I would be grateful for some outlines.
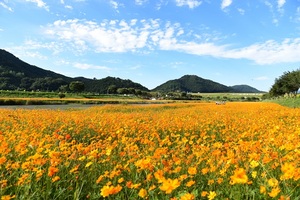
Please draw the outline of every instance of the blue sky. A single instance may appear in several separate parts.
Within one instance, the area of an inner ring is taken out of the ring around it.
[[[241,84],[247,84],[261,90],[268,91],[274,82],[283,72],[299,69],[300,65],[300,0],[50,0],[0,0],[0,48],[9,51],[24,61],[42,68],[73,77],[81,76],[100,79],[109,76],[132,80],[152,89],[168,80],[175,79],[187,74],[199,76],[229,86]]]

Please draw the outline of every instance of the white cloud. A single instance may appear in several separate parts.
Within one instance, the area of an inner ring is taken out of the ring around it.
[[[194,0],[176,0],[176,5],[179,6],[187,6],[192,9],[193,8],[197,7],[201,5],[202,1]]]
[[[243,15],[245,14],[245,10],[240,8],[237,9],[240,14]]]
[[[263,43],[254,44],[247,47],[225,51],[222,57],[240,59],[246,59],[251,60],[258,64],[264,65],[269,64],[279,63],[300,62],[300,58],[298,52],[300,52],[300,38],[293,39],[284,39],[281,43],[273,40],[270,40]]]
[[[232,0],[222,0],[221,7],[222,10],[231,5],[232,4]]]
[[[283,7],[286,2],[286,0],[278,0],[277,5],[279,9]]]
[[[145,3],[149,1],[147,0],[135,0],[135,4],[139,5],[143,5]]]
[[[118,1],[110,0],[109,2],[110,4],[116,11],[117,12],[119,13],[119,10],[118,10],[120,6],[120,3],[116,2]]]
[[[48,11],[49,11],[49,9],[48,5],[44,2],[42,1],[44,0],[26,0],[26,2],[29,2],[36,3],[38,7],[43,8]]]
[[[0,2],[0,6],[1,6],[6,9],[12,12],[13,12],[12,8],[7,5],[3,2]]]
[[[136,20],[131,20],[129,24],[125,20],[117,21],[118,20],[105,21],[99,24],[91,21],[81,20],[74,19],[76,20],[58,21],[54,22],[52,25],[48,25],[45,29],[46,34],[53,37],[72,45],[78,47],[78,49],[82,48],[83,51],[89,48],[95,49],[96,52],[120,52],[135,51],[142,48],[146,47],[149,43],[149,38],[151,34],[151,31],[154,31],[156,26],[157,20],[143,21],[136,22]]]
[[[65,21],[61,20],[55,22],[45,27],[44,33],[53,39],[54,42],[47,44],[47,48],[64,49],[80,53],[87,51],[102,52],[139,52],[156,50],[173,51],[177,51],[200,56],[210,56],[218,58],[239,59],[246,59],[261,65],[265,65],[279,63],[300,62],[300,38],[286,39],[280,42],[271,40],[239,48],[232,48],[231,44],[223,45],[217,44],[220,40],[215,38],[216,34],[200,33],[196,33],[184,30],[180,24],[167,22],[164,24],[159,20],[138,20],[134,19],[130,21],[120,20],[103,21],[102,23],[98,23],[91,21],[74,19]],[[35,47],[37,44],[26,44],[29,46]]]
[[[74,65],[73,66],[76,68],[85,70],[90,69],[97,69],[101,70],[110,71],[111,69],[105,66],[91,65],[93,64],[81,63],[76,62],[72,64]]]
[[[66,5],[65,8],[72,10],[74,8],[70,5]]]

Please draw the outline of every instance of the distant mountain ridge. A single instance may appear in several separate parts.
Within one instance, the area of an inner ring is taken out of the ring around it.
[[[112,86],[116,88],[132,88],[136,90],[149,91],[149,89],[140,84],[127,79],[125,80],[120,78],[108,77],[101,79],[90,79],[82,77],[71,78],[60,74],[31,65],[21,60],[12,54],[4,50],[0,49],[0,90],[34,90],[57,91],[62,86],[68,86],[69,83],[73,81],[80,81],[84,83],[86,92],[102,93],[107,93],[108,89]],[[195,75],[183,75],[181,78],[167,81],[167,82],[156,87],[151,91],[170,92],[174,92],[178,91],[183,92],[193,92],[214,93],[221,92],[254,93],[262,92],[247,85],[238,85],[230,87],[224,85],[207,79],[204,79]]]
[[[262,92],[250,86],[246,85],[238,85],[229,87],[219,83],[212,81],[213,80],[204,79],[195,75],[185,75],[178,79],[170,80],[153,89],[153,91],[170,92],[182,91],[196,93],[194,92],[209,93],[224,93],[228,92],[243,93],[258,93]]]

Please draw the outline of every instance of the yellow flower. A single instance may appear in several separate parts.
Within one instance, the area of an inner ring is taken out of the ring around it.
[[[231,179],[230,184],[234,185],[235,184],[244,184],[248,182],[248,178],[246,174],[246,171],[242,168],[237,168],[239,169],[235,169],[234,174],[234,175],[230,177]]]
[[[280,192],[280,191],[279,187],[276,187],[272,189],[271,192],[268,193],[270,197],[276,197]]]
[[[252,177],[255,178],[257,177],[257,171],[253,171],[251,174]]]
[[[122,177],[118,179],[118,183],[122,183],[124,180],[124,178]]]
[[[270,187],[274,187],[278,186],[278,182],[277,179],[273,178],[272,178],[268,180],[268,184]]]
[[[192,194],[188,193],[185,194],[180,197],[180,200],[194,200],[195,198],[196,197]]]
[[[260,165],[259,164],[257,161],[253,160],[250,162],[250,167],[253,168],[254,168]]]
[[[143,188],[139,190],[138,196],[142,198],[145,198],[147,195],[147,191]]]
[[[266,193],[266,189],[265,186],[260,186],[260,192],[261,194],[265,194]]]
[[[212,200],[213,199],[217,196],[216,192],[212,191],[210,191],[208,197],[209,200]]]
[[[78,160],[82,161],[86,159],[86,156],[81,156],[83,157],[78,158]]]
[[[56,177],[52,178],[52,182],[56,182],[56,181],[60,180],[60,177],[58,176],[54,176]]]
[[[90,167],[93,163],[94,162],[89,162],[85,165],[85,169],[86,168]]]
[[[281,180],[285,180],[293,178],[293,177],[295,173],[295,166],[291,163],[284,163],[281,168],[281,170],[283,173],[283,174],[280,178]]]

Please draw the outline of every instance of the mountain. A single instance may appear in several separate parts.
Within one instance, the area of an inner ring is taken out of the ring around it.
[[[257,90],[257,89],[247,85],[237,85],[229,87],[233,89],[233,91],[240,93],[262,93],[262,91]]]
[[[233,92],[233,89],[229,87],[213,81],[206,79],[204,79],[195,75],[185,75],[178,79],[168,81],[165,83],[153,89],[153,91],[170,92],[182,91],[187,92],[193,92],[210,93],[229,92]]]
[[[0,49],[0,90],[24,90],[57,91],[62,88],[67,89],[69,84],[73,81],[80,81],[84,83],[85,87],[85,92],[102,93],[100,94],[106,93],[109,91],[116,92],[118,88],[128,88],[143,91],[149,91],[147,88],[140,84],[127,79],[126,80],[113,77],[108,77],[101,79],[90,79],[82,77],[71,78],[60,74],[31,65],[21,60],[9,52]],[[163,84],[153,89],[152,91],[169,92],[173,92],[177,91],[184,92],[192,92],[213,93],[226,92],[249,93],[256,93],[261,92],[254,88],[246,85],[238,85],[230,87],[224,85],[207,79],[204,79],[195,75],[185,75],[178,79],[170,80]]]
[[[153,91],[168,92],[174,92],[178,91],[185,92],[191,92],[212,93],[221,93],[226,92],[245,93],[258,93],[262,92],[250,86],[246,85],[237,85],[229,87],[219,83],[206,79],[204,79],[195,75],[185,75],[178,79],[172,80],[170,80],[153,89]]]
[[[95,79],[89,79],[82,77],[71,78],[60,74],[31,65],[21,60],[12,54],[4,50],[0,49],[0,90],[32,90],[53,91],[57,91],[61,86],[65,86],[65,88],[73,81],[80,81],[84,83],[86,92],[107,93],[108,88],[113,85],[117,88],[131,88],[144,91],[148,91],[148,89],[140,84],[139,83],[135,83],[130,80],[125,80],[118,78],[109,77],[102,79],[97,80]]]

